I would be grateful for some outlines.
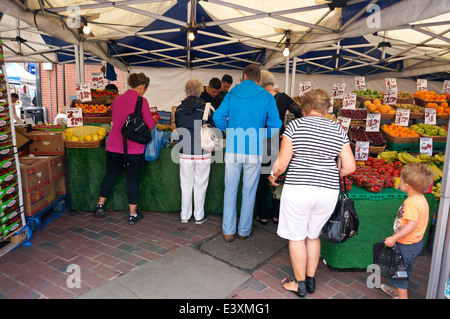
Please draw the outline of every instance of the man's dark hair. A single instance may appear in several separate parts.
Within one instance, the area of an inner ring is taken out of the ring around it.
[[[219,90],[220,90],[221,86],[221,81],[217,78],[216,77],[212,78],[209,82],[209,87]]]
[[[258,65],[254,64],[250,64],[243,70],[243,74],[248,76],[247,77],[247,78],[254,81],[258,83],[260,81],[261,75],[260,69]]]
[[[231,84],[233,83],[233,79],[230,75],[226,74],[222,77],[222,82],[225,82]]]
[[[19,97],[19,95],[15,93],[11,93],[11,98],[15,98],[18,99]]]
[[[105,86],[105,89],[108,90],[114,90],[118,92],[118,87],[114,84],[109,84]]]

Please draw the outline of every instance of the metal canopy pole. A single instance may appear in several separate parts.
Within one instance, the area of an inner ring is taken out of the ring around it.
[[[450,193],[449,164],[450,166],[450,136],[447,136],[443,174],[441,185],[441,194],[439,208],[436,225],[436,229],[434,238],[432,258],[426,298],[429,299],[444,299],[444,289],[445,283],[449,277],[450,269],[450,229],[449,225]]]
[[[290,95],[289,90],[289,56],[287,56],[285,62],[285,86],[284,84],[285,93],[288,95]]]
[[[290,95],[291,97],[295,96],[295,85],[296,73],[297,57],[294,57],[293,60],[292,71],[291,82]]]

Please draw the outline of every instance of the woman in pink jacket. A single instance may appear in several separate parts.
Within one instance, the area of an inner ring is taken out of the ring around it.
[[[131,225],[136,224],[138,220],[143,219],[143,214],[137,211],[137,205],[139,197],[139,187],[140,179],[145,159],[144,155],[145,149],[145,144],[138,143],[131,140],[127,140],[127,152],[128,166],[124,156],[123,139],[121,130],[128,116],[134,112],[138,96],[143,96],[148,88],[150,80],[144,73],[132,73],[128,79],[128,85],[132,88],[115,98],[111,107],[112,113],[112,128],[109,134],[106,144],[106,172],[101,185],[99,200],[94,212],[95,217],[104,217],[104,204],[123,168],[126,168],[126,176],[127,196],[130,214],[128,222]],[[151,130],[155,125],[154,120],[151,115],[149,105],[147,99],[143,98],[142,112],[144,121]]]

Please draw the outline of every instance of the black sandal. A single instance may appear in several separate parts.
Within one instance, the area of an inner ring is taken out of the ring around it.
[[[259,222],[260,224],[265,225],[267,224],[267,219],[266,221],[262,221],[259,217],[259,216],[256,215],[255,218],[255,220]]]
[[[306,288],[306,284],[305,281],[299,281],[292,277],[288,277],[290,278],[284,278],[284,279],[281,284],[284,289],[294,292],[296,295],[302,298],[306,296],[307,292]],[[294,291],[286,289],[284,285],[287,283],[292,282],[292,281],[296,282],[298,285],[297,291]]]

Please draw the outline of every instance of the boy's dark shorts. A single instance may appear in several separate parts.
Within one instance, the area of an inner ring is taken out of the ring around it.
[[[407,289],[413,267],[413,262],[418,256],[422,250],[423,246],[423,240],[412,244],[402,244],[397,242],[396,245],[403,257],[405,264],[406,270],[408,275],[408,279],[406,280],[388,279],[389,284],[394,287],[402,289]]]

